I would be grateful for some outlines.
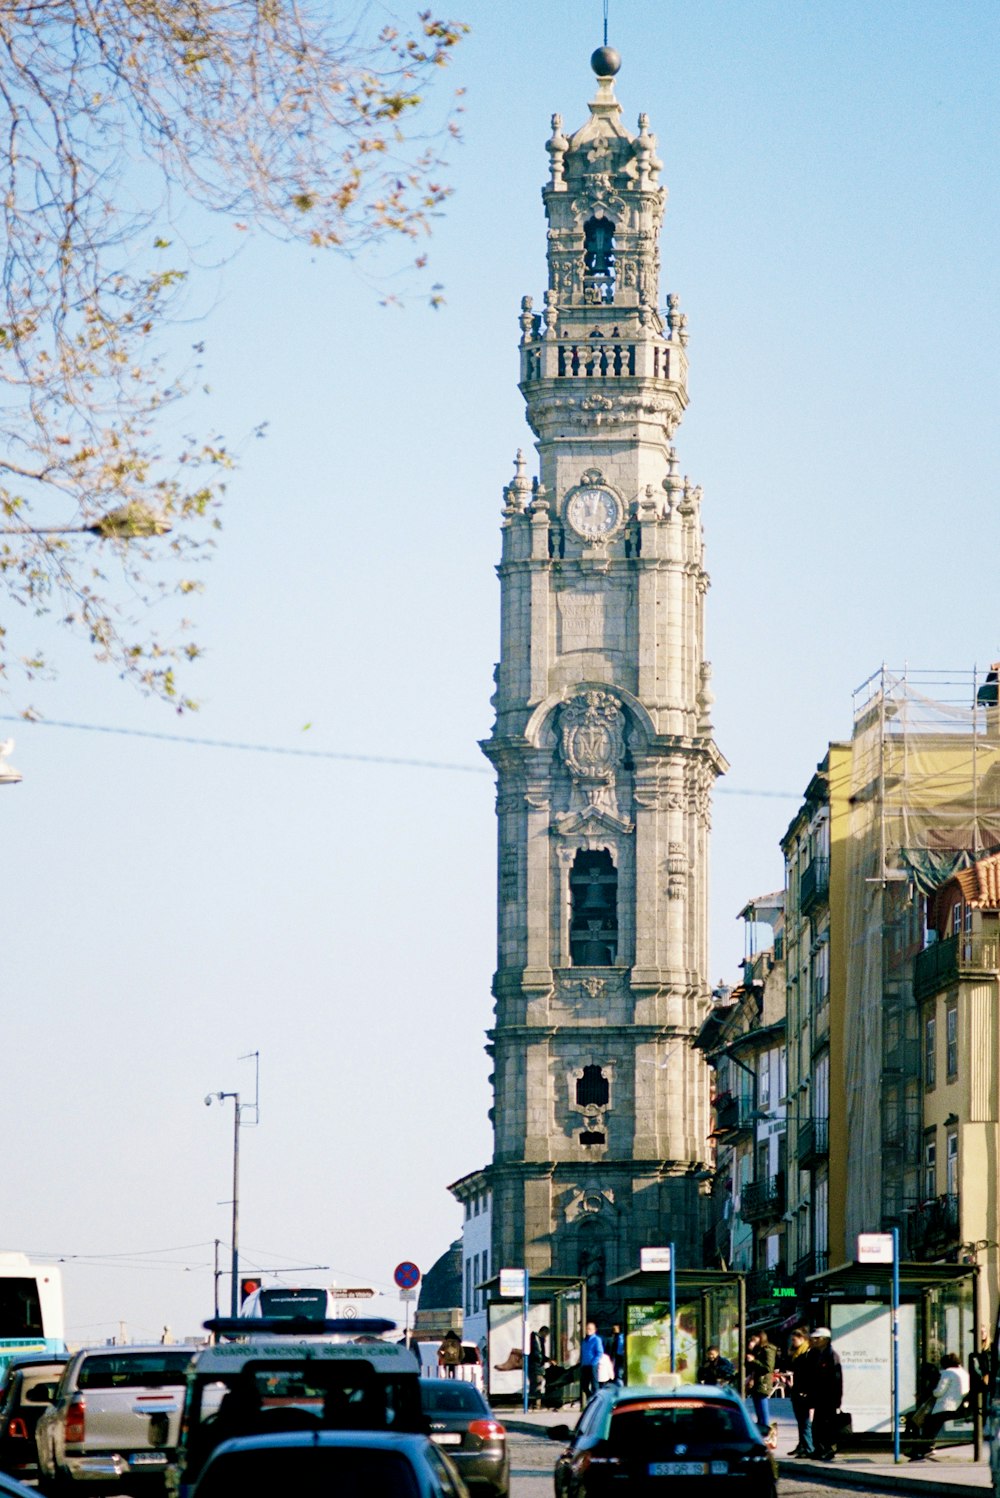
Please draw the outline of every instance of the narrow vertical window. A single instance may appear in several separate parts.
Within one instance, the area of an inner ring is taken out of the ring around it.
[[[936,1086],[936,1021],[934,1015],[930,1015],[925,1018],[924,1025],[924,1083],[925,1089],[930,1090]]]
[[[956,1130],[950,1130],[946,1137],[946,1190],[949,1197],[958,1198],[958,1135]]]
[[[937,1196],[936,1140],[933,1134],[926,1137],[924,1143],[924,1161],[923,1165],[924,1185],[924,1201],[933,1201]]]
[[[582,850],[576,854],[570,876],[571,918],[570,933],[571,963],[577,966],[611,966],[616,963],[618,946],[617,873],[609,853],[605,850],[594,851]]]
[[[956,1081],[958,1074],[958,1037],[957,1024],[958,1014],[956,1001],[951,1001],[946,1008],[946,1072],[948,1081]]]

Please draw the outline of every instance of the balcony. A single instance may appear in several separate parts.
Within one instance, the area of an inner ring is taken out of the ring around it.
[[[925,1262],[946,1257],[959,1246],[959,1199],[957,1195],[942,1195],[917,1207],[910,1213],[906,1236],[908,1255],[911,1259]]]
[[[716,1098],[713,1105],[716,1111],[716,1123],[714,1132],[716,1136],[751,1131],[755,1123],[752,1101],[749,1097],[724,1094]]]
[[[800,1168],[805,1169],[815,1166],[818,1161],[828,1156],[828,1118],[810,1118],[800,1125],[797,1138],[797,1158]]]
[[[825,1272],[829,1267],[829,1253],[825,1250],[820,1251],[812,1251],[800,1257],[795,1266],[795,1279],[801,1289],[807,1279],[816,1274]]]
[[[982,935],[960,933],[933,944],[917,954],[914,964],[913,983],[915,999],[921,1001],[955,984],[966,974],[995,972],[998,967],[998,939],[996,934]]]
[[[749,1223],[762,1221],[779,1216],[785,1211],[785,1183],[783,1175],[775,1175],[748,1183],[743,1187],[741,1195],[741,1215],[744,1221]]]
[[[801,875],[799,891],[799,904],[801,913],[806,916],[815,908],[827,902],[829,886],[829,858],[812,858],[812,860]]]

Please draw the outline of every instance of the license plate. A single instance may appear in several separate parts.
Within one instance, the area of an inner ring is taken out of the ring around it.
[[[432,1434],[432,1439],[435,1443],[443,1445],[461,1445],[462,1437],[461,1433],[442,1433],[440,1434]]]
[[[166,1454],[161,1452],[150,1452],[146,1453],[135,1453],[129,1458],[130,1466],[165,1465],[167,1461]]]
[[[649,1475],[653,1477],[694,1476],[704,1475],[707,1470],[707,1464],[702,1462],[692,1462],[678,1461],[676,1462],[655,1462],[649,1464]]]

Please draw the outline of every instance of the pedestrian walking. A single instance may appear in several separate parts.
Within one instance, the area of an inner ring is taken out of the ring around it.
[[[784,1379],[797,1425],[798,1440],[790,1455],[802,1459],[814,1454],[810,1397],[807,1374],[810,1345],[807,1329],[799,1325],[790,1332],[784,1367]]]
[[[765,1331],[752,1335],[747,1344],[747,1380],[760,1433],[766,1439],[770,1438],[772,1425],[769,1404],[769,1399],[774,1389],[777,1349],[770,1342]]]
[[[815,1456],[820,1460],[831,1461],[835,1458],[839,1425],[838,1417],[843,1396],[843,1380],[840,1360],[832,1345],[832,1335],[829,1328],[819,1326],[811,1334],[808,1361],[805,1371],[810,1406],[812,1411],[812,1436]]]
[[[614,1323],[612,1327],[612,1333],[605,1343],[606,1350],[612,1360],[614,1373],[614,1382],[619,1386],[624,1385],[626,1364],[625,1349],[625,1339],[620,1323]]]
[[[584,1404],[598,1392],[598,1371],[601,1358],[604,1354],[603,1343],[597,1332],[596,1322],[588,1321],[586,1325],[586,1334],[581,1346],[580,1364],[581,1400]]]
[[[529,1402],[531,1409],[540,1407],[545,1367],[552,1361],[548,1354],[547,1345],[550,1328],[546,1325],[530,1333],[528,1366],[529,1372]]]
[[[954,1416],[969,1394],[970,1380],[957,1355],[950,1352],[942,1356],[940,1377],[933,1391],[934,1402],[930,1412],[924,1420],[921,1433],[924,1443],[923,1449],[911,1455],[911,1460],[921,1460],[933,1454],[935,1441],[945,1423]]]

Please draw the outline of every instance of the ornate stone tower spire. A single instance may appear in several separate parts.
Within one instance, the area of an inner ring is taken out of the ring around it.
[[[704,1064],[689,1044],[707,1004],[707,851],[710,785],[726,766],[711,738],[709,672],[703,649],[704,572],[699,489],[681,476],[671,440],[687,403],[687,330],[675,296],[658,309],[659,239],[666,198],[655,140],[642,114],[636,136],[626,130],[614,91],[618,55],[605,46],[593,55],[598,89],[583,127],[568,137],[557,114],[547,146],[551,178],[542,193],[548,222],[548,287],[540,313],[526,296],[521,311],[521,384],[539,458],[539,479],[529,480],[522,454],[504,495],[501,579],[502,624],[493,734],[483,747],[498,774],[499,866],[495,1054],[493,1266],[525,1264],[532,1273],[586,1274],[599,1310],[609,1279],[638,1265],[639,1246],[675,1241],[683,1264],[700,1262],[697,1180],[710,1127]]]

